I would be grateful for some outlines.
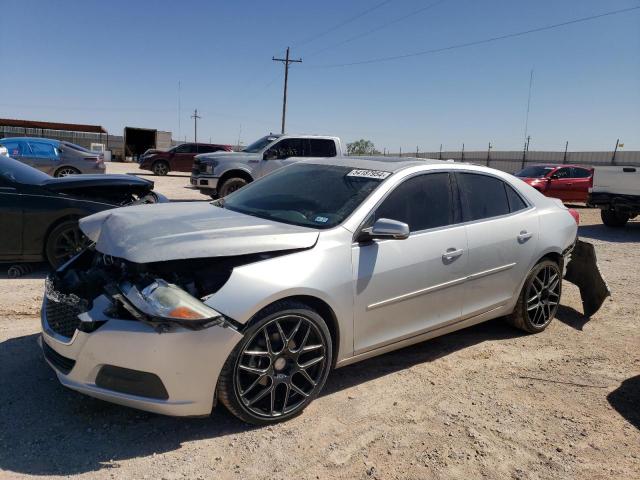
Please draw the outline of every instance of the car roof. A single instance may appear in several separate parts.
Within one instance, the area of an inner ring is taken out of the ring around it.
[[[575,164],[556,164],[550,163],[546,164],[542,163],[541,164],[537,164],[531,165],[530,166],[535,167],[556,168],[571,167],[575,167],[587,169],[591,168],[583,165]]]
[[[38,137],[5,137],[7,138],[2,138],[1,137],[0,142],[7,141],[36,141],[46,143],[56,144],[62,143],[58,140],[53,139]]]
[[[415,166],[452,164],[450,162],[432,159],[423,159],[407,157],[371,156],[346,156],[342,157],[330,157],[324,158],[303,160],[307,163],[343,166],[372,170],[382,170],[392,172]]]

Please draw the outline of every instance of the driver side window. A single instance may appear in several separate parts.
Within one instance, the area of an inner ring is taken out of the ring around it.
[[[560,179],[570,178],[570,169],[568,168],[561,168],[556,171],[553,175]]]
[[[176,147],[175,152],[176,153],[191,153],[192,147],[191,149],[191,145],[187,144],[183,144]]]
[[[266,158],[284,159],[296,156],[308,156],[308,148],[306,148],[307,140],[303,139],[288,138],[281,141],[272,146],[266,153]]]
[[[374,221],[383,218],[395,220],[408,224],[411,232],[419,231],[454,224],[454,206],[449,173],[434,173],[432,174],[425,174],[410,178],[395,188],[377,209],[374,216]]]

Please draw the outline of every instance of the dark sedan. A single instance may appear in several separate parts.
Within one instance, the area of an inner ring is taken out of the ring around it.
[[[154,182],[131,175],[76,175],[60,178],[55,178],[9,157],[0,156],[0,262],[34,262],[46,260],[55,268],[84,247],[87,241],[78,228],[78,219],[100,211],[133,204],[162,202],[166,200],[163,196],[153,191]]]

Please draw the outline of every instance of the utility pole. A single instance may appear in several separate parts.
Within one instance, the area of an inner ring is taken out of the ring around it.
[[[612,157],[611,164],[614,165],[615,163],[615,159],[616,155],[619,145],[619,137],[616,142],[615,148]]]
[[[461,159],[462,162],[464,162],[464,158],[465,144],[463,142],[462,146]]]
[[[567,163],[567,159],[568,143],[568,139],[565,144],[564,156],[563,157],[563,163],[565,164]]]
[[[440,144],[439,156],[439,160],[443,159],[442,158],[442,152],[443,144]]]
[[[202,118],[202,117],[198,115],[198,112],[196,108],[191,116],[194,120],[194,143],[197,143],[197,123],[198,119]]]
[[[416,146],[416,157],[419,158],[419,148],[420,147]]]
[[[288,76],[288,72],[290,63],[302,63],[302,58],[295,60],[290,58],[290,47],[287,47],[286,52],[286,56],[284,59],[280,58],[272,57],[273,61],[283,62],[285,66],[284,87],[283,99],[282,120],[281,133],[284,134],[285,132],[286,108],[287,94]]]
[[[526,159],[526,154],[528,151],[529,150],[530,136],[527,136],[524,143],[523,152],[522,164],[521,168],[523,168],[525,167]]]
[[[490,141],[488,145],[487,157],[487,161],[486,165],[489,166],[490,162],[490,153],[492,146]]]

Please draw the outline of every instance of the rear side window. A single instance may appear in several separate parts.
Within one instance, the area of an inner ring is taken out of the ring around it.
[[[337,153],[336,152],[335,144],[333,140],[323,139],[310,139],[310,156],[315,157],[335,157]]]
[[[553,173],[553,177],[556,178],[563,179],[572,177],[571,176],[571,169],[569,168],[560,168]]]
[[[463,211],[463,217],[464,221],[471,221],[494,217],[511,213],[504,182],[497,178],[480,174],[462,173],[458,175],[458,182],[464,206]]]
[[[196,148],[194,145],[190,144],[182,144],[178,146],[177,146],[175,150],[176,153],[196,153]]]
[[[378,208],[375,214],[375,219],[386,218],[403,222],[408,224],[412,232],[449,225],[453,223],[454,210],[449,175],[448,173],[435,173],[413,177],[405,181],[393,190]]]
[[[209,153],[216,152],[220,150],[220,148],[208,145],[199,145],[198,148],[198,152],[201,153]]]
[[[29,142],[32,152],[34,156],[48,158],[53,159],[57,157],[55,149],[51,144],[36,142]]]
[[[14,141],[5,141],[7,142],[2,141],[1,144],[7,148],[9,157],[17,157],[30,154],[30,151],[27,146],[26,142]]]
[[[583,168],[573,167],[572,170],[572,177],[575,178],[589,178],[591,175],[591,171]]]
[[[284,159],[297,156],[309,156],[308,141],[307,139],[293,138],[289,138],[281,141],[272,146],[269,150],[276,152],[277,158]]]
[[[515,189],[506,183],[504,183],[508,199],[510,210],[513,213],[527,208],[527,205],[522,198],[516,191]]]

